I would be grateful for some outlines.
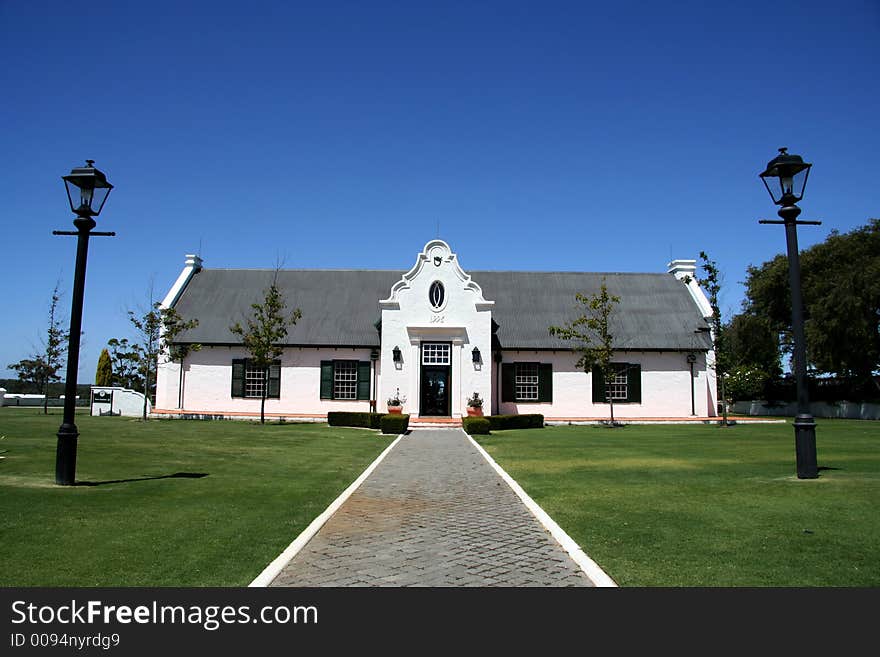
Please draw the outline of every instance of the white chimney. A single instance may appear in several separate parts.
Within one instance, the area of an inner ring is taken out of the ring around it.
[[[185,265],[182,271],[164,299],[162,303],[162,307],[167,308],[173,307],[189,282],[194,274],[201,271],[203,262],[200,256],[193,254],[187,254],[185,257]]]
[[[667,268],[668,273],[672,274],[679,280],[686,283],[687,288],[704,318],[710,318],[714,313],[704,292],[697,282],[696,277],[696,260],[676,259],[667,264]]]
[[[185,267],[192,267],[196,273],[202,269],[202,260],[200,256],[193,254],[187,254],[185,257]]]
[[[696,260],[676,259],[667,264],[667,271],[675,276],[677,279],[682,280],[688,277],[694,280],[696,273]]]

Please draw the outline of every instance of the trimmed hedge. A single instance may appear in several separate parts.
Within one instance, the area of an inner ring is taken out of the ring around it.
[[[333,426],[362,427],[366,428],[377,429],[381,429],[381,418],[385,415],[381,413],[359,412],[328,412],[327,417],[328,425]]]
[[[496,415],[488,416],[489,425],[491,430],[519,429],[536,428],[543,428],[544,424],[544,416],[541,414],[521,414],[519,415]]]
[[[475,417],[467,417],[462,419],[462,427],[465,432],[471,435],[486,434],[490,434],[490,421],[485,417]]]
[[[401,434],[407,432],[410,415],[406,414],[388,414],[381,416],[381,432],[384,434]]]

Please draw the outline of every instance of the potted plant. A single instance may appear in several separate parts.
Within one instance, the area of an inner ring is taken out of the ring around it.
[[[478,392],[474,392],[472,396],[467,401],[467,407],[468,416],[482,416],[483,414],[482,408],[483,404],[483,400],[479,396]]]
[[[388,413],[393,414],[402,414],[402,409],[405,402],[406,398],[400,395],[398,387],[395,394],[387,400],[387,405]]]

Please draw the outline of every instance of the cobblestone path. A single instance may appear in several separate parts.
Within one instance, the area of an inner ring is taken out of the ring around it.
[[[592,582],[528,510],[459,429],[416,430],[403,438],[367,479],[277,576],[270,586],[542,586],[593,586]]]

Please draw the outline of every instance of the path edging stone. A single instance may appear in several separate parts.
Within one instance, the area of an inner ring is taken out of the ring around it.
[[[251,582],[247,587],[267,587],[296,555],[314,536],[320,529],[378,466],[385,457],[398,443],[405,436],[401,433],[364,471],[352,484],[317,517],[300,534],[296,539]]]

